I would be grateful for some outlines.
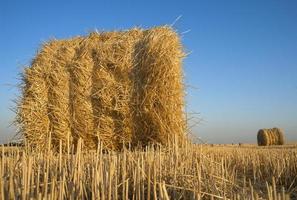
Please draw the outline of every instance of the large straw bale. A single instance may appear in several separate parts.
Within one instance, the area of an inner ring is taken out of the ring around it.
[[[257,137],[258,145],[261,146],[278,145],[283,145],[284,143],[284,135],[282,130],[278,128],[273,128],[269,129],[260,129],[258,132]]]
[[[32,63],[31,67],[25,69],[23,95],[19,105],[18,120],[21,126],[21,132],[30,143],[40,147],[48,143],[49,137],[53,146],[57,146],[60,140],[64,147],[69,142],[75,145],[79,138],[83,139],[85,146],[90,149],[95,149],[100,139],[106,148],[117,150],[128,144],[137,145],[146,145],[150,143],[168,144],[177,140],[181,141],[185,140],[184,92],[183,81],[182,60],[184,56],[183,49],[178,36],[170,27],[165,26],[144,30],[136,28],[128,31],[93,33],[85,37],[72,38],[68,40],[52,41],[45,44]]]

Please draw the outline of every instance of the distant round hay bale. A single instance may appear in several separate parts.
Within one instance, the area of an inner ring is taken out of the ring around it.
[[[282,130],[278,128],[272,128],[270,129],[260,129],[258,132],[257,137],[257,141],[259,146],[280,145],[282,145],[285,143],[284,140],[284,134]]]

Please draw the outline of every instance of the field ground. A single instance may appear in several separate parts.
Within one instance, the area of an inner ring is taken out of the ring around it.
[[[273,150],[278,149],[288,150],[289,149],[297,149],[297,143],[288,143],[290,144],[280,145],[263,146],[259,146],[255,144],[204,144],[204,146],[220,148],[241,148],[241,150],[248,149],[259,149],[257,150],[269,149]]]
[[[99,147],[97,151],[82,152],[80,144],[76,153],[54,153],[50,151],[43,153],[32,152],[23,147],[2,147],[0,165],[0,199],[136,199],[261,199],[297,199],[297,144],[292,144],[281,146],[260,147],[248,144],[237,145],[196,145],[188,144],[181,148],[174,146],[167,148],[157,148],[149,147],[145,150],[116,152],[105,152]]]

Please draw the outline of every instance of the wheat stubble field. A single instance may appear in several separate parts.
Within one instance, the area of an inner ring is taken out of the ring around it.
[[[107,151],[102,149],[102,145],[98,146],[97,150],[89,151],[83,149],[83,141],[79,141],[77,148],[68,148],[67,152],[57,153],[50,150],[43,152],[32,151],[27,147],[2,147],[1,153],[0,182],[0,199],[136,199],[261,199],[297,199],[297,144],[280,146],[260,147],[253,145],[202,145],[186,144],[182,147],[170,146],[165,148],[153,146],[142,149],[129,150],[124,148],[121,152]]]

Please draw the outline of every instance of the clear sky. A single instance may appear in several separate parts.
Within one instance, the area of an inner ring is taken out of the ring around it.
[[[93,30],[113,30],[126,29],[136,26],[140,26],[144,28],[172,23],[178,16],[183,15],[174,26],[182,36],[182,41],[189,55],[184,62],[185,79],[188,86],[187,109],[189,113],[196,112],[200,114],[195,115],[203,121],[191,130],[205,141],[218,143],[256,142],[256,133],[259,128],[277,126],[283,128],[288,139],[297,141],[297,0],[244,0],[164,1],[158,0],[136,1],[65,1],[59,0],[39,1],[27,1],[0,0],[0,143],[13,135],[14,127],[8,127],[15,116],[9,108],[14,106],[12,100],[18,95],[18,91],[15,87],[18,82],[18,74],[24,66],[28,65],[41,43],[52,38],[66,38],[78,35],[84,35]]]

